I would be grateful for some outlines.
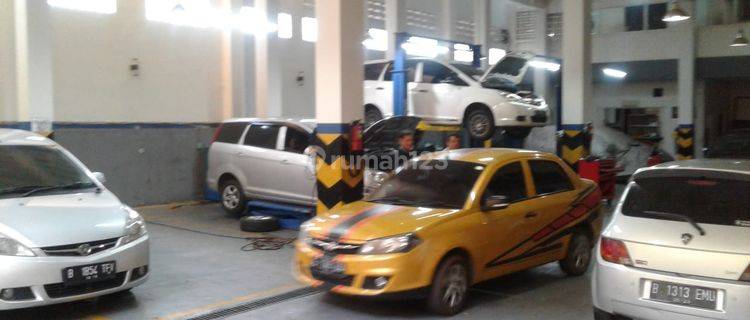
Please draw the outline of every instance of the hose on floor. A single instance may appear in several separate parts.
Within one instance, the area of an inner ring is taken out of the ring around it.
[[[259,250],[264,251],[279,250],[287,246],[291,246],[296,239],[297,238],[288,238],[271,236],[263,237],[242,237],[226,235],[202,231],[168,224],[157,222],[148,221],[145,223],[174,229],[189,232],[210,236],[232,239],[245,240],[250,242],[241,247],[241,250],[247,252]]]

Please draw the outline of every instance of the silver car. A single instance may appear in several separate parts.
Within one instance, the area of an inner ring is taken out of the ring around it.
[[[127,290],[146,282],[149,272],[149,240],[143,219],[135,211],[121,203],[116,196],[107,190],[102,183],[103,175],[91,172],[71,154],[53,141],[27,131],[0,129],[0,310],[16,309],[79,300]]]
[[[296,121],[265,119],[232,119],[224,122],[217,130],[209,150],[207,175],[208,197],[221,201],[224,210],[231,214],[238,215],[244,212],[248,199],[255,199],[309,206],[315,205],[317,198],[315,188],[315,167],[311,157],[305,153],[312,140],[315,123],[311,121]]]
[[[615,211],[611,222],[602,234],[599,245],[599,252],[592,279],[594,312],[596,320],[623,319],[749,319],[750,308],[750,162],[742,160],[693,160],[667,163],[637,171],[631,179]]]

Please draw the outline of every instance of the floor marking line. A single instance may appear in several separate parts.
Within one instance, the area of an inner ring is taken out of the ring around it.
[[[268,297],[288,291],[302,288],[305,286],[298,284],[288,284],[282,286],[245,295],[232,298],[228,300],[220,301],[192,309],[175,313],[155,318],[157,320],[171,320],[182,319],[187,317],[209,312],[209,311],[261,298]]]

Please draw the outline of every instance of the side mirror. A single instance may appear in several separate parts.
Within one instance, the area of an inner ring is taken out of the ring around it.
[[[482,200],[481,211],[488,211],[499,210],[507,208],[510,204],[509,200],[507,196],[499,195],[491,195],[485,196]]]
[[[704,157],[709,157],[710,155],[710,153],[709,148],[704,147],[703,149],[702,147],[702,153]]]
[[[104,174],[100,172],[93,172],[93,174],[94,178],[102,184],[106,183],[106,178]]]

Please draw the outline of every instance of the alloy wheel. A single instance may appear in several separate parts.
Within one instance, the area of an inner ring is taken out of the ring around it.
[[[233,209],[237,208],[240,203],[240,198],[239,189],[233,185],[229,185],[224,188],[222,195],[222,201],[225,207],[229,209]]]
[[[442,300],[445,304],[451,308],[453,308],[461,304],[465,298],[467,290],[467,272],[463,265],[458,264],[450,266],[448,273]]]

